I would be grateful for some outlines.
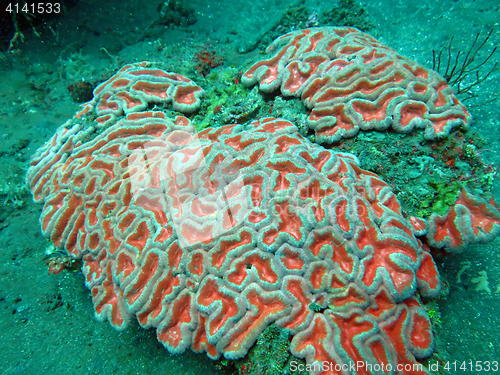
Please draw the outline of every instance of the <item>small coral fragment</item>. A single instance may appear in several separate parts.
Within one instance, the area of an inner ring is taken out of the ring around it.
[[[447,251],[452,252],[456,252],[464,250],[471,244],[491,242],[494,238],[500,234],[500,213],[493,199],[489,202],[482,198],[473,195],[464,189],[455,203],[446,214],[442,215],[434,214],[429,217],[427,239],[430,245],[437,248],[443,248]]]

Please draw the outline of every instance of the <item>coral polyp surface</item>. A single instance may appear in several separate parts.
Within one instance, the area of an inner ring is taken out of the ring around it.
[[[86,285],[91,291],[97,319],[109,321],[116,329],[123,330],[132,319],[143,327],[156,329],[158,339],[171,353],[206,352],[210,358],[242,359],[266,328],[272,325],[291,337],[290,354],[304,359],[313,371],[328,363],[325,373],[372,374],[366,367],[351,371],[353,364],[388,365],[397,373],[434,353],[434,340],[430,319],[419,298],[437,296],[441,282],[427,244],[455,251],[474,243],[490,241],[500,232],[500,215],[495,204],[464,191],[446,214],[406,218],[393,191],[378,175],[360,168],[357,156],[322,147],[299,134],[298,128],[285,118],[261,117],[244,124],[227,125],[198,132],[187,116],[199,110],[204,90],[186,77],[164,70],[149,62],[127,65],[95,89],[93,99],[56,131],[55,135],[33,155],[27,179],[35,201],[44,204],[40,220],[43,234],[73,259],[81,259]],[[415,127],[423,127],[428,138],[443,137],[455,126],[468,127],[469,115],[439,76],[402,57],[370,37],[350,28],[317,28],[284,35],[271,46],[276,55],[253,66],[242,78],[248,84],[258,83],[262,90],[270,92],[279,89],[286,95],[300,96],[311,110],[308,123],[321,141],[330,142],[355,134],[361,128],[408,132]],[[416,366],[411,374],[427,374],[425,368]],[[170,105],[179,115],[171,117]]]
[[[315,132],[317,141],[330,143],[354,136],[361,130],[383,130],[390,128],[398,132],[407,133],[416,128],[424,129],[426,138],[431,139],[447,136],[454,127],[468,128],[471,119],[469,113],[456,97],[453,90],[439,74],[399,54],[372,37],[353,28],[319,27],[291,32],[276,39],[266,50],[270,57],[256,63],[242,75],[242,82],[249,86],[257,84],[263,92],[281,91],[284,96],[300,97],[311,111],[306,124]]]

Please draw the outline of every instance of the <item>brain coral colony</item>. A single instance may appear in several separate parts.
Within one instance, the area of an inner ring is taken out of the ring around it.
[[[429,248],[459,251],[474,243],[490,241],[500,231],[500,215],[493,201],[464,190],[446,212],[422,218],[407,215],[390,186],[377,175],[361,168],[357,156],[335,149],[339,141],[369,131],[423,134],[429,142],[448,137],[456,128],[468,129],[471,117],[442,76],[402,56],[371,37],[353,28],[319,27],[292,32],[275,40],[268,49],[268,55],[248,69],[237,84],[256,85],[263,93],[280,92],[285,97],[298,97],[308,109],[304,132],[286,118],[260,117],[242,124],[223,125],[198,132],[189,117],[201,107],[204,90],[189,79],[148,62],[127,65],[94,90],[94,98],[57,130],[56,134],[33,156],[27,178],[35,200],[44,205],[40,220],[43,234],[74,259],[81,259],[87,287],[91,290],[96,316],[122,331],[133,318],[144,328],[156,328],[158,339],[170,353],[205,352],[211,359],[244,357],[268,326],[290,334],[289,353],[313,366],[327,360],[333,366],[325,373],[340,374],[340,368],[361,361],[370,365],[385,364],[400,369],[432,355],[435,346],[431,323],[419,297],[434,297],[440,292],[440,278]],[[400,370],[393,373],[426,374],[425,368],[409,372]],[[367,369],[343,373],[372,374]]]

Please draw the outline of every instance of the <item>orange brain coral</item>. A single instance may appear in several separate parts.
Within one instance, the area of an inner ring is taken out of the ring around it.
[[[292,32],[278,38],[269,46],[267,52],[273,56],[255,64],[242,75],[242,82],[249,86],[257,84],[264,93],[279,90],[285,96],[300,97],[311,111],[306,124],[315,132],[317,141],[331,143],[346,137],[353,137],[361,130],[384,130],[390,127],[395,131],[406,133],[415,128],[424,128],[426,139],[433,139],[448,135],[451,129],[457,127],[467,128],[471,120],[470,114],[454,95],[454,91],[439,74],[397,53],[372,37],[353,28],[343,27],[319,27]]]
[[[298,135],[296,126],[282,119],[269,118],[257,120],[247,126],[233,125],[196,133],[187,117],[167,118],[163,112],[142,110],[140,106],[116,115],[115,121],[97,121],[105,89],[96,91],[96,98],[77,116],[62,126],[50,141],[35,154],[27,178],[36,200],[44,204],[41,220],[43,234],[74,257],[82,259],[86,284],[91,290],[97,317],[122,330],[130,319],[136,318],[144,328],[155,327],[159,339],[171,353],[180,353],[189,348],[197,352],[205,351],[213,359],[223,356],[233,359],[243,357],[262,331],[273,322],[292,333],[291,353],[313,365],[327,360],[334,366],[359,362],[410,365],[432,353],[434,345],[430,322],[415,293],[433,297],[440,290],[439,275],[427,248],[414,236],[412,224],[402,216],[400,205],[387,184],[371,173],[360,169],[353,155],[326,150]],[[146,66],[145,72],[134,70],[142,78],[152,73]],[[157,92],[154,98],[136,95],[157,102],[162,94]],[[122,78],[114,77],[102,87],[107,87]]]

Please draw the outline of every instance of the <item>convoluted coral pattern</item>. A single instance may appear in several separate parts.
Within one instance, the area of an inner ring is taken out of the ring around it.
[[[273,322],[292,333],[291,352],[311,364],[327,361],[340,365],[356,362],[406,364],[431,354],[434,346],[429,318],[415,295],[416,291],[428,296],[435,295],[439,289],[439,276],[430,254],[414,236],[411,224],[402,216],[399,204],[387,185],[374,174],[361,170],[354,156],[323,149],[298,135],[296,127],[284,120],[269,118],[254,122],[246,128],[235,125],[195,134],[189,120],[181,116],[169,120],[162,112],[144,111],[127,114],[97,134],[86,132],[89,122],[76,117],[61,127],[53,138],[35,155],[28,177],[35,199],[44,203],[41,221],[43,233],[72,256],[83,259],[83,269],[87,286],[91,289],[97,318],[109,320],[114,327],[122,330],[130,318],[135,316],[144,328],[155,327],[160,340],[171,353],[180,353],[189,347],[217,359],[222,353],[228,358],[239,358],[245,355],[262,331]]]
[[[172,353],[181,353],[190,348],[214,358],[242,358],[266,327],[273,324],[291,333],[290,352],[329,374],[373,374],[368,368],[351,369],[355,364],[385,365],[388,374],[426,374],[425,370],[405,367],[431,355],[435,347],[431,324],[418,296],[435,297],[440,289],[440,279],[428,247],[414,236],[426,235],[432,246],[460,249],[470,243],[490,240],[498,234],[500,217],[497,208],[464,192],[448,215],[430,217],[428,221],[417,218],[406,219],[392,190],[377,175],[361,169],[354,155],[329,150],[302,137],[292,123],[278,118],[262,118],[245,125],[230,125],[197,133],[189,119],[183,116],[168,117],[162,109],[168,105],[185,114],[198,109],[203,90],[185,77],[156,68],[153,64],[144,62],[125,66],[116,75],[96,88],[93,100],[57,130],[56,134],[33,155],[27,178],[35,200],[44,204],[40,220],[43,234],[72,257],[82,259],[86,284],[91,291],[97,319],[109,321],[116,329],[124,329],[131,319],[137,319],[143,328],[156,328],[159,341]],[[340,49],[353,58],[333,59],[326,65],[340,62],[383,60],[382,52],[417,71],[417,67],[369,37],[352,29],[307,30],[281,38],[293,47],[285,47],[277,54],[275,79],[270,79],[270,63],[254,69],[254,76],[273,85],[289,81],[282,62],[301,48],[305,57],[309,46],[323,45],[329,51],[351,38],[369,49],[363,50],[348,44]],[[441,105],[406,100],[400,99],[394,108],[405,107],[407,125],[432,124],[437,135],[454,125],[456,120],[437,121],[436,108],[447,107],[450,114],[462,107],[450,96],[442,96],[449,88],[426,87]],[[374,96],[405,97],[409,87],[423,95],[424,87],[410,82],[402,89],[397,80],[389,77],[381,90],[373,88]],[[371,80],[361,79],[345,108],[360,108],[366,105]],[[316,132],[331,140],[339,135],[338,124],[331,128],[316,126]],[[301,73],[328,69],[320,63],[317,68],[299,68]],[[311,115],[335,106],[317,106]],[[296,84],[295,91],[307,98],[306,91]],[[313,54],[308,61],[321,61],[321,54]],[[432,74],[423,70],[413,78]],[[295,90],[288,84],[282,86],[291,93]],[[469,118],[457,116],[466,124]]]
[[[368,35],[349,27],[320,27],[291,32],[277,39],[269,46],[267,52],[273,56],[257,63],[242,75],[242,82],[249,86],[257,84],[263,92],[281,91],[284,96],[300,97],[311,111],[306,125],[315,131],[317,141],[331,143],[346,137],[353,137],[361,130],[384,130],[390,127],[395,131],[405,133],[415,128],[424,128],[427,140],[448,135],[451,129],[457,127],[468,128],[471,118],[469,113],[456,97],[453,90],[439,74],[399,54]]]

